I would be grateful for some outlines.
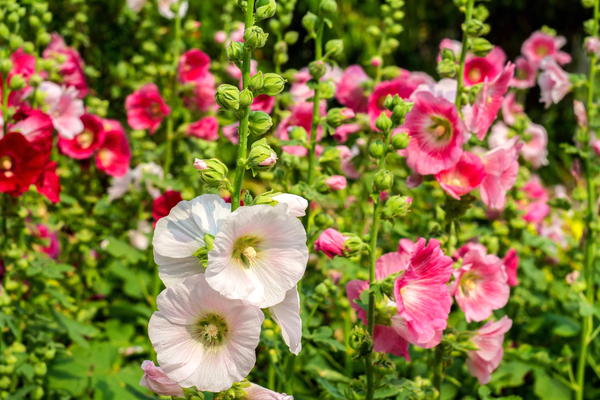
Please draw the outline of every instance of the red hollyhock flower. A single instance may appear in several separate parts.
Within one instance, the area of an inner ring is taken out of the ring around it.
[[[193,82],[203,77],[208,73],[211,61],[209,56],[205,53],[198,49],[192,49],[182,55],[179,61],[178,71],[180,82],[187,83]]]
[[[29,189],[30,185],[35,182],[43,170],[47,161],[47,157],[41,151],[28,141],[21,133],[15,132],[10,132],[0,140],[0,192],[8,193],[14,196],[18,196]]]
[[[53,203],[57,203],[60,201],[60,197],[61,187],[58,175],[56,173],[57,163],[52,161],[47,163],[44,168],[44,169],[37,179],[35,184],[37,189],[39,193],[43,195],[47,198]]]
[[[26,107],[21,107],[12,119],[17,122],[9,126],[9,130],[21,133],[31,144],[49,158],[52,150],[53,141],[53,137],[52,133],[54,129],[51,118],[46,114],[38,110],[34,110]]]
[[[152,83],[148,83],[127,97],[125,105],[127,110],[128,123],[134,129],[149,129],[152,135],[159,126],[164,117],[169,115],[171,111],[161,96],[158,87]]]
[[[161,196],[154,200],[152,206],[152,214],[155,219],[154,227],[158,221],[158,220],[168,215],[173,207],[175,207],[179,202],[183,200],[180,192],[170,190],[172,191],[167,191]]]
[[[85,114],[81,117],[84,127],[83,131],[70,140],[59,135],[59,139],[58,143],[59,147],[63,153],[75,159],[85,159],[91,157],[100,144],[103,140],[104,132],[104,128],[101,119],[95,115]]]
[[[131,153],[127,138],[124,129],[118,121],[105,119],[103,120],[104,130],[103,139],[99,146],[99,150],[96,154],[95,158],[98,169],[113,177],[119,177],[124,175],[128,172],[131,157]]]

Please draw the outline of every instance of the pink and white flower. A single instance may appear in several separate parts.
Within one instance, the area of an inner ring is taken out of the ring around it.
[[[571,84],[568,73],[566,73],[556,62],[552,57],[546,57],[540,61],[540,69],[543,71],[538,78],[538,84],[540,87],[541,93],[540,102],[544,103],[547,109],[552,103],[556,104],[566,96],[571,89]]]
[[[171,396],[184,397],[184,392],[181,386],[172,380],[163,372],[162,368],[155,366],[154,361],[146,360],[142,363],[141,367],[144,372],[144,374],[140,381],[140,385],[161,396]]]
[[[525,160],[529,161],[535,169],[548,164],[547,156],[548,152],[547,150],[548,136],[546,129],[541,125],[533,123],[530,123],[524,132],[531,138],[525,142],[521,150],[521,154]]]
[[[521,48],[522,53],[528,60],[537,65],[546,57],[550,57],[558,63],[562,65],[571,62],[571,56],[568,54],[559,50],[566,43],[566,39],[562,36],[552,36],[541,31],[536,31],[524,42]]]
[[[56,130],[61,137],[70,140],[83,131],[84,127],[80,118],[84,113],[84,108],[83,101],[77,98],[78,91],[73,87],[69,87],[65,88],[51,82],[42,82],[38,89],[45,94],[44,100],[48,107],[48,113]]]
[[[127,116],[129,125],[134,129],[149,129],[152,135],[158,128],[163,118],[169,115],[171,111],[161,96],[157,86],[152,83],[147,83],[138,90],[127,96],[125,106],[127,110]]]
[[[502,111],[503,119],[506,124],[510,126],[514,125],[516,119],[516,115],[520,115],[524,114],[524,109],[522,105],[516,102],[516,96],[515,92],[509,92],[504,98],[502,105]]]
[[[274,321],[278,324],[281,329],[284,340],[293,354],[298,355],[302,348],[301,340],[302,338],[302,320],[300,316],[300,299],[297,287],[294,287],[287,291],[283,300],[283,301],[273,306],[269,307],[269,311]]]
[[[484,155],[484,167],[486,175],[482,182],[480,191],[482,201],[491,209],[502,210],[505,204],[507,191],[513,187],[516,181],[519,169],[518,154],[523,145],[522,143],[518,142],[518,137],[515,136],[502,145],[497,147]]]
[[[281,394],[262,387],[256,384],[250,383],[250,386],[243,389],[246,395],[240,400],[294,400],[292,396],[286,395],[285,393]]]
[[[512,325],[512,320],[505,316],[497,321],[490,320],[481,328],[477,332],[471,339],[472,343],[476,345],[480,350],[468,351],[468,358],[466,361],[467,366],[471,375],[477,378],[481,385],[488,384],[491,378],[491,374],[501,363],[503,356],[503,346],[504,336],[510,329]]]
[[[333,191],[337,191],[345,189],[347,185],[347,182],[345,177],[340,175],[334,175],[332,176],[331,176],[325,180],[325,184]]]
[[[173,4],[179,3],[179,0],[158,0],[158,10],[160,14],[164,17],[168,19],[172,19],[175,17],[175,13],[170,9]],[[179,9],[178,13],[180,18],[183,18],[187,12],[189,6],[188,1],[180,2]]]
[[[460,200],[460,196],[468,193],[475,189],[482,182],[486,175],[483,162],[479,156],[469,152],[463,152],[459,160],[454,166],[449,169],[442,171],[434,176],[444,191],[453,198]]]
[[[435,82],[422,84],[417,87],[409,99],[412,101],[418,92],[428,92],[432,94],[436,97],[441,97],[452,103],[454,103],[456,99],[457,87],[457,80],[445,78],[436,83]]]
[[[271,198],[279,203],[287,204],[291,215],[298,217],[302,217],[306,215],[306,210],[308,206],[308,201],[304,198],[300,196],[295,195],[286,193],[282,193],[272,197],[274,198]]]

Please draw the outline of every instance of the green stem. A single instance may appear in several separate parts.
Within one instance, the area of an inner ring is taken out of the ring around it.
[[[8,120],[9,122],[8,113],[8,99],[10,92],[10,91],[7,84],[7,79],[6,79],[2,81],[3,89],[2,110],[2,114],[4,121],[3,128],[4,136],[6,136],[8,132]]]
[[[468,48],[468,36],[465,30],[463,34],[461,55],[457,80],[457,90],[455,103],[458,110],[460,111],[462,98],[463,80],[464,71],[465,67],[465,61]],[[472,17],[473,10],[474,4],[474,0],[468,0],[466,11],[465,24],[468,24]]]
[[[386,39],[386,37],[385,33],[384,33],[381,40],[379,48],[378,54],[380,58],[381,62],[376,68],[376,72],[375,85],[376,86],[380,83],[382,78],[383,62],[383,52]]]
[[[437,390],[441,398],[441,393],[443,378],[443,370],[444,372],[443,363],[444,350],[442,345],[438,344],[435,348],[434,355],[434,370],[433,385]]]
[[[247,144],[248,140],[248,129],[250,109],[250,105],[240,108],[239,140],[237,161],[235,177],[233,186],[232,201],[232,211],[236,210],[240,205],[242,185],[246,168]],[[247,89],[251,75],[251,51],[244,47],[244,51],[242,65],[242,69],[243,89]],[[254,0],[248,0],[245,18],[245,29],[251,28],[254,24]]]

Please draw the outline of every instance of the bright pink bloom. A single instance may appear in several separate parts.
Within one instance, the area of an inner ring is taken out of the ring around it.
[[[13,76],[18,75],[24,78],[27,84],[29,83],[29,79],[35,72],[36,60],[35,56],[27,54],[20,47],[18,50],[11,54],[10,59],[14,65],[8,75],[7,84],[9,84]],[[32,88],[28,86],[16,92],[12,90],[9,96],[13,98],[8,101],[12,103],[17,103],[32,92]]]
[[[51,232],[49,228],[45,225],[39,224],[35,228],[37,232],[35,232],[37,237],[44,239],[48,239],[48,246],[42,247],[42,251],[47,254],[50,258],[57,259],[59,255],[61,250],[61,246],[59,241],[57,232]]]
[[[480,191],[482,201],[486,204],[489,209],[502,210],[505,205],[507,191],[513,187],[516,181],[519,169],[518,154],[523,144],[518,142],[518,137],[515,136],[510,140],[492,150],[484,155],[484,166],[486,175],[481,185]]]
[[[519,56],[515,61],[516,67],[515,76],[511,80],[509,84],[510,87],[514,87],[520,89],[527,89],[535,86],[535,82],[537,70],[537,64],[530,61],[525,57]]]
[[[455,57],[456,60],[460,59],[462,48],[462,43],[458,41],[449,39],[450,38],[444,38],[440,43],[439,48],[440,52],[437,57],[437,62],[441,61],[442,57],[441,56],[441,51],[445,48],[450,50],[454,53]]]
[[[462,266],[453,272],[455,279],[449,286],[450,294],[454,296],[459,306],[465,315],[467,322],[476,321],[482,321],[492,316],[492,311],[504,307],[508,301],[510,290],[507,282],[508,278],[502,261],[495,255],[486,255],[476,250],[471,250],[463,258]]]
[[[545,57],[540,63],[540,69],[543,71],[538,78],[538,84],[540,87],[541,93],[540,102],[544,102],[547,109],[552,103],[557,103],[565,97],[571,89],[571,84],[568,73],[567,73],[558,65],[554,59],[550,57]]]
[[[543,221],[545,217],[549,215],[550,211],[550,206],[544,201],[536,201],[530,203],[524,207],[526,213],[523,217],[524,221],[535,223],[539,223]]]
[[[405,154],[408,166],[420,175],[436,174],[453,166],[459,159],[462,153],[462,145],[465,139],[465,129],[462,121],[459,117],[455,105],[442,98],[437,98],[429,93],[423,92],[415,95],[415,104],[411,111],[406,117],[404,127],[408,130],[410,137],[410,142]]]
[[[584,105],[581,101],[577,100],[574,100],[574,112],[579,127],[583,128],[588,126],[588,121],[587,116],[586,109]]]
[[[58,143],[59,147],[63,153],[75,159],[85,159],[91,157],[102,141],[103,140],[104,130],[102,122],[99,117],[89,114],[84,114],[81,118],[85,129],[70,140],[60,137]]]
[[[193,82],[194,86],[190,95],[184,97],[184,102],[186,106],[195,108],[202,112],[206,112],[216,107],[215,95],[216,91],[215,76],[210,73],[206,73],[205,75]]]
[[[456,99],[457,85],[457,81],[454,79],[443,78],[438,83],[434,82],[421,84],[417,87],[409,99],[412,101],[418,92],[428,92],[432,94],[436,97],[441,97],[447,100],[452,103],[454,103]]]
[[[511,126],[514,125],[516,119],[515,116],[517,115],[524,114],[524,109],[522,105],[516,102],[516,96],[515,92],[510,92],[506,94],[502,103],[502,113],[504,121],[506,124]]]
[[[503,70],[506,60],[506,56],[503,50],[496,45],[493,50],[485,57],[477,57],[469,53],[465,62],[464,81],[465,86],[470,86],[487,81],[493,81]]]
[[[336,97],[341,104],[352,109],[358,113],[363,113],[367,112],[368,98],[365,94],[365,90],[363,84],[370,79],[361,66],[357,65],[350,65],[344,72],[336,91]]]
[[[38,178],[35,183],[37,189],[39,193],[45,196],[49,200],[53,203],[58,203],[60,200],[60,193],[62,189],[60,183],[58,175],[56,174],[57,162],[51,161],[44,166],[43,172],[38,176]]]
[[[507,280],[508,285],[512,287],[517,286],[519,282],[517,274],[517,270],[519,263],[519,258],[517,254],[515,249],[511,248],[506,254],[503,259],[504,264],[508,279]]]
[[[51,36],[52,38],[50,43],[43,53],[43,58],[56,60],[63,59],[60,65],[60,73],[63,78],[63,82],[66,86],[74,87],[77,91],[79,98],[84,98],[88,92],[88,88],[83,70],[84,64],[79,54],[75,49],[66,46],[64,39],[59,35],[54,32]]]
[[[49,106],[48,113],[54,126],[60,136],[66,139],[71,139],[83,130],[83,124],[80,118],[85,113],[83,101],[77,98],[77,90],[72,87],[63,87],[51,82],[44,82],[39,86],[39,90],[45,94],[45,103]]]
[[[463,152],[458,162],[449,169],[442,171],[434,176],[444,191],[453,198],[460,200],[460,196],[470,192],[476,188],[482,181],[486,175],[483,163],[480,157],[470,152]]]
[[[345,143],[350,135],[357,132],[361,132],[361,125],[357,123],[353,123],[347,124],[342,125],[335,129],[335,133],[331,136],[340,144]]]
[[[552,36],[540,31],[535,31],[523,44],[521,50],[522,54],[529,60],[537,66],[545,57],[550,57],[561,65],[571,62],[571,56],[568,54],[559,50],[566,42],[566,39],[562,36]]]
[[[479,349],[475,351],[467,351],[468,357],[466,361],[467,366],[471,375],[477,378],[481,385],[488,384],[491,378],[491,374],[500,364],[503,357],[503,346],[504,336],[510,329],[512,325],[512,320],[506,316],[495,322],[492,320],[488,321],[483,327],[478,330],[476,335],[470,339]]]
[[[198,49],[192,49],[182,55],[179,61],[178,70],[178,74],[179,78],[182,83],[190,83],[200,79],[209,72],[210,65],[211,61],[209,56],[205,53]]]
[[[546,189],[543,185],[538,175],[533,175],[530,179],[521,189],[527,194],[527,197],[531,200],[535,200],[546,201],[550,198]]]
[[[277,137],[281,140],[289,140],[288,129],[295,126],[301,126],[307,131],[309,140],[310,140],[312,119],[313,119],[313,103],[301,102],[296,104],[291,108],[292,114],[288,117],[283,119],[278,126],[275,135]],[[282,151],[302,157],[308,155],[308,150],[302,146],[282,146]],[[326,114],[326,104],[324,102],[320,104],[320,113],[322,116]],[[322,128],[319,126],[317,130],[317,142],[320,141],[323,133]]]
[[[210,141],[215,141],[219,139],[218,129],[219,125],[216,117],[212,116],[207,116],[189,125],[186,131],[186,135],[196,137],[203,140]]]
[[[28,190],[31,184],[35,182],[43,171],[48,161],[48,155],[43,152],[27,140],[21,133],[15,132],[10,132],[0,140],[0,192],[7,193],[14,196],[19,196],[24,192]]]
[[[404,239],[400,239],[398,247],[398,254],[399,254],[401,258],[406,259],[404,260],[409,261],[411,256],[412,250],[415,244],[415,242],[409,239],[403,238]]]
[[[158,128],[163,118],[169,115],[171,111],[161,96],[157,86],[152,83],[147,83],[138,90],[127,96],[125,105],[127,112],[128,122],[131,128],[140,130],[149,129],[152,135]]]
[[[272,97],[265,94],[261,94],[254,98],[253,102],[251,105],[251,111],[262,111],[268,114],[272,113],[275,103],[275,97]]]
[[[484,257],[487,253],[487,249],[483,244],[474,242],[467,242],[462,246],[458,249],[456,251],[452,258],[456,261],[457,261],[465,256],[468,252],[473,250],[480,252]]]
[[[105,134],[95,158],[98,169],[113,177],[119,177],[124,175],[128,172],[131,157],[131,153],[128,141],[124,129],[118,121],[105,119],[103,121]]]
[[[325,184],[327,184],[332,191],[337,191],[345,189],[347,185],[347,182],[345,177],[340,175],[335,175],[331,176],[325,180]]]
[[[184,392],[181,386],[169,378],[160,367],[155,366],[154,362],[145,359],[141,366],[144,372],[144,374],[140,381],[140,385],[161,396],[166,396],[185,397]]]
[[[158,221],[158,220],[168,215],[173,207],[183,200],[181,193],[177,191],[169,190],[164,193],[164,194],[153,201],[152,206],[152,215],[155,220],[154,227]]]
[[[348,238],[333,228],[329,228],[322,232],[317,240],[314,245],[315,252],[321,251],[326,254],[329,258],[333,259],[336,255],[341,256],[344,250],[344,243]]]
[[[390,81],[385,81],[378,84],[375,88],[368,101],[368,115],[370,119],[372,129],[375,130],[375,122],[382,112],[385,112],[387,116],[391,115],[391,111],[387,110],[384,106],[385,99],[389,95],[393,96],[397,95],[403,99],[408,99],[415,90],[421,83],[425,83],[412,78],[407,74],[403,73],[401,76]]]

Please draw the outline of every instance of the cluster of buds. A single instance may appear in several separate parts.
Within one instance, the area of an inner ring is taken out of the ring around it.
[[[367,26],[367,32],[375,38],[380,38],[384,41],[381,46],[381,50],[382,54],[375,55],[371,60],[371,64],[375,67],[380,67],[382,64],[382,60],[381,56],[391,54],[398,48],[399,44],[397,37],[402,33],[404,29],[401,23],[405,16],[404,12],[402,9],[405,4],[404,0],[386,0],[385,3],[380,6],[383,19],[383,27],[381,28],[376,25]]]
[[[274,34],[276,35],[278,40],[274,47],[274,63],[277,65],[283,65],[289,60],[288,51],[288,46],[294,45],[297,41],[299,36],[298,32],[294,31],[289,31],[285,32],[287,27],[289,27],[292,21],[293,15],[297,0],[279,0],[279,9],[278,18],[272,18],[269,22],[269,27]],[[285,34],[281,35],[283,31]]]
[[[412,202],[412,198],[407,196],[391,196],[386,202],[381,215],[383,219],[392,219],[406,216],[410,209]]]

